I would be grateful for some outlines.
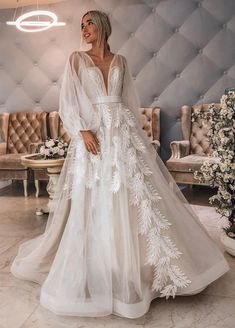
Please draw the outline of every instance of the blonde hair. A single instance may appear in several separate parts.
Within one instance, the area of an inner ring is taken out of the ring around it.
[[[110,21],[108,16],[105,12],[97,10],[91,10],[89,11],[88,11],[82,16],[82,20],[85,15],[90,14],[91,18],[97,27],[98,31],[98,43],[99,47],[103,42],[106,42],[107,44],[108,49],[110,52],[110,47],[108,43],[108,39],[112,32],[112,29]]]

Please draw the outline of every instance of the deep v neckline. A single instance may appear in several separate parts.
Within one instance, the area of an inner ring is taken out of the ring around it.
[[[107,82],[107,88],[106,88],[104,76],[101,70],[94,62],[90,55],[89,55],[84,51],[82,52],[89,58],[93,65],[93,67],[95,67],[100,73],[102,77],[103,85],[106,92],[106,95],[110,94],[109,93],[109,86],[110,72],[112,68],[112,65],[114,60],[117,55],[118,54],[114,54],[114,55],[110,63],[108,71]]]

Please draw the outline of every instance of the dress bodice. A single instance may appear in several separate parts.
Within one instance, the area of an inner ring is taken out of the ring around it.
[[[107,77],[106,79],[107,83],[107,91],[106,89],[105,80],[102,72],[100,68],[96,66],[90,56],[81,50],[79,53],[81,59],[79,69],[79,77],[86,92],[89,98],[92,98],[102,96],[121,96],[122,92],[123,80],[124,72],[123,59],[121,54],[115,54],[110,64]]]

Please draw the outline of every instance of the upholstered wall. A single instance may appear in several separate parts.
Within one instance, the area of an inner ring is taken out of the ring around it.
[[[142,106],[161,106],[161,142],[162,146],[161,155],[164,160],[169,157],[169,141],[180,138],[179,109],[181,105],[208,102],[218,102],[225,88],[235,86],[235,0],[206,0],[202,1],[194,0],[91,0],[70,0],[49,6],[58,14],[60,21],[67,21],[67,26],[49,30],[45,32],[28,34],[17,31],[14,27],[6,26],[5,22],[13,17],[14,9],[0,10],[0,112],[6,111],[11,112],[23,110],[29,110],[36,111],[41,110],[52,111],[58,109],[58,100],[61,78],[66,58],[70,52],[78,48],[80,44],[80,20],[83,13],[89,9],[101,9],[109,13],[113,28],[113,32],[110,41],[111,50],[122,54],[127,57],[140,97]],[[28,7],[24,11],[32,8]]]

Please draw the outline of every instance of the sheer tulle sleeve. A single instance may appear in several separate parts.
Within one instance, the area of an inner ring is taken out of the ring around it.
[[[73,52],[68,58],[66,64],[63,76],[60,94],[59,109],[59,114],[63,122],[64,127],[71,136],[75,136],[80,134],[80,130],[91,130],[93,127],[93,108],[92,104],[89,99],[81,82],[79,77],[82,64],[79,56],[79,52]]]
[[[137,119],[137,120],[140,126],[141,122],[141,113],[139,109],[141,106],[141,104],[140,100],[136,87],[135,88],[133,77],[132,77],[130,69],[128,65],[127,60],[124,56],[122,56],[123,60],[124,74],[123,82],[122,97],[124,103],[132,112]]]
[[[152,161],[155,156],[154,162],[157,162],[158,166],[164,178],[168,183],[171,187],[175,194],[179,199],[183,203],[187,204],[187,207],[191,213],[196,217],[196,216],[191,209],[189,204],[172,176],[166,167],[160,156],[157,154],[153,146],[150,144],[149,139],[145,131],[143,131],[141,121],[141,112],[140,110],[141,104],[137,90],[134,84],[134,81],[131,74],[130,70],[128,66],[127,60],[123,55],[122,57],[123,61],[124,73],[123,85],[122,94],[122,98],[124,103],[127,108],[131,110],[132,113],[136,119],[136,123],[138,127],[139,136],[141,136],[143,141],[145,141],[145,145],[148,150],[148,154],[146,154],[146,161]],[[151,152],[153,156],[149,156]]]

